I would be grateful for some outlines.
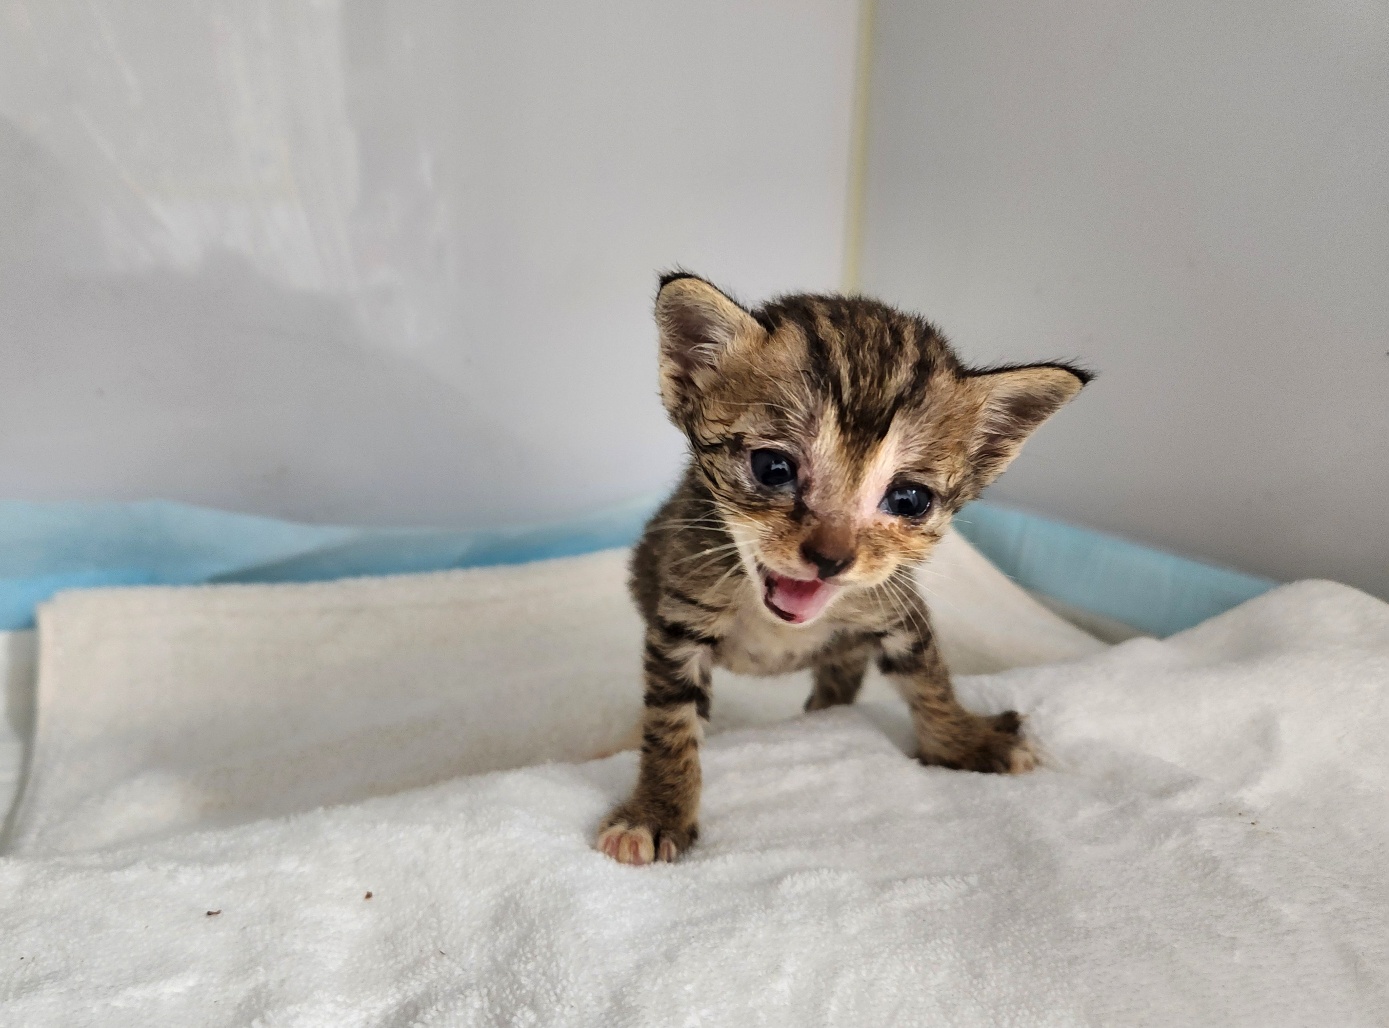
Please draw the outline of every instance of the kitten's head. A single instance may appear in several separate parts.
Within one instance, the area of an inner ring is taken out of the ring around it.
[[[762,590],[768,612],[790,623],[809,623],[844,591],[881,585],[898,569],[924,561],[957,510],[1004,471],[1031,432],[1076,394],[1091,376],[1062,363],[979,371],[964,367],[941,335],[923,319],[859,297],[800,295],[782,297],[750,312],[697,276],[679,273],[662,277],[655,311],[660,337],[661,396],[671,418],[690,440],[695,465],[736,542],[745,569]]]

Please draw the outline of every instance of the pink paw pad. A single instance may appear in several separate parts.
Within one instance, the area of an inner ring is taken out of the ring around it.
[[[599,835],[596,846],[599,851],[620,863],[635,865],[650,864],[655,858],[656,852],[651,833],[648,829],[640,827],[633,828],[623,824],[617,824],[606,829]]]

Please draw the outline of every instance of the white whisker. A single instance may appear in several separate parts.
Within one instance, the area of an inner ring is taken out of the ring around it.
[[[688,555],[677,560],[672,563],[670,567],[675,567],[697,558],[712,554],[726,551],[736,549],[738,545],[736,542],[730,542],[706,549],[694,554]]]

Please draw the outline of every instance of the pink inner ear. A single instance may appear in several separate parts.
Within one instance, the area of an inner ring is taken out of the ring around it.
[[[976,462],[989,480],[1001,473],[1013,459],[1028,437],[1081,389],[1087,378],[1086,374],[1061,367],[1044,365],[1012,369],[979,376],[972,380],[989,391],[983,415],[976,433],[975,452]]]
[[[663,287],[657,299],[655,316],[661,335],[661,354],[686,373],[714,367],[724,352],[740,333],[757,326],[750,315],[716,288],[699,278],[677,278]]]
[[[663,325],[661,355],[683,373],[714,368],[725,345],[708,332],[708,326],[701,322],[682,318],[673,326]]]

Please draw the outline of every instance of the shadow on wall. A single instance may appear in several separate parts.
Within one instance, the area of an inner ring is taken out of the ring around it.
[[[419,524],[417,510],[443,509],[463,481],[471,484],[470,512],[478,524],[505,516],[499,497],[510,466],[534,461],[508,433],[478,417],[458,395],[407,360],[369,349],[347,301],[288,289],[263,276],[242,258],[223,250],[186,275],[157,268],[138,273],[106,270],[101,219],[60,164],[11,121],[0,121],[0,348],[8,374],[0,384],[0,475],[10,499],[144,499],[152,496],[303,519]],[[112,194],[112,210],[137,202],[114,177],[96,195]],[[447,477],[421,471],[448,468]]]

